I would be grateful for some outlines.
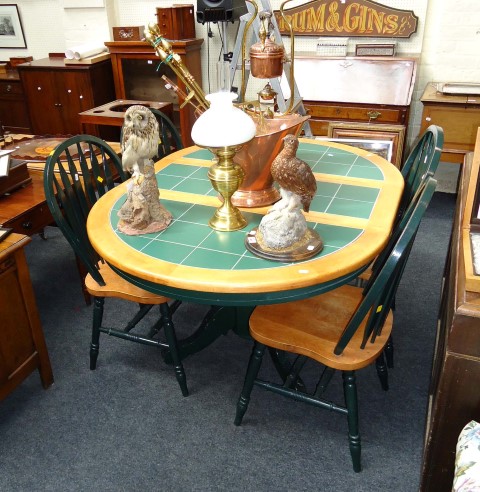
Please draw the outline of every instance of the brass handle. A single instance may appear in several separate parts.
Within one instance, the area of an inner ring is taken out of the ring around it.
[[[381,112],[379,112],[375,110],[371,110],[367,112],[367,115],[371,121],[372,120],[378,119],[379,116],[381,116]]]
[[[12,90],[12,84],[11,86],[10,84],[6,86],[6,92],[11,92]]]

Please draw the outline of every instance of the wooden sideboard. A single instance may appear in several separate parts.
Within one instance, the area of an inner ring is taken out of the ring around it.
[[[30,240],[28,237],[16,234],[10,234],[7,238],[0,242],[0,296],[2,303],[2,308],[0,312],[0,400],[4,399],[13,390],[34,370],[38,368],[43,387],[48,388],[53,382],[53,375],[46,344],[38,313],[28,268],[25,257],[24,248]]]
[[[468,272],[471,268],[472,259],[469,252],[470,229],[464,225],[471,219],[473,197],[478,184],[480,161],[480,133],[479,131],[474,154],[468,153],[462,168],[458,194],[457,205],[442,294],[430,389],[421,483],[421,492],[450,492],[452,487],[457,439],[463,427],[471,420],[480,421],[480,275],[476,280],[478,287],[476,293],[467,286]]]
[[[115,41],[105,43],[110,52],[115,86],[116,98],[123,99],[171,102],[174,106],[174,122],[178,126],[184,146],[192,145],[191,135],[191,129],[195,120],[193,109],[189,104],[180,110],[178,98],[174,92],[166,89],[161,76],[165,75],[176,84],[186,93],[185,85],[177,77],[168,64],[163,64],[151,45],[147,42],[139,41]],[[201,56],[200,52],[203,39],[189,39],[185,40],[172,41],[172,47],[175,53],[181,57],[183,63],[200,86],[202,82],[201,63]]]
[[[480,125],[480,96],[456,95],[444,94],[436,90],[437,83],[428,83],[421,99],[424,106],[422,115],[421,134],[429,125],[434,124],[442,127],[444,131],[444,145],[441,160],[445,162],[462,163],[466,153],[474,150],[477,129]]]
[[[26,99],[21,81],[17,70],[9,70],[5,73],[0,73],[0,122],[4,129],[14,133],[31,133],[31,127]]]
[[[327,136],[329,122],[339,122],[381,124],[403,125],[408,129],[411,99],[416,76],[417,63],[416,58],[400,57],[323,57],[310,54],[296,53],[294,63],[295,79],[307,113],[311,115],[310,124],[313,135]]]
[[[33,133],[37,135],[77,134],[82,132],[82,126],[79,119],[79,113],[108,102],[115,99],[111,61],[107,60],[92,64],[83,64],[71,65],[65,64],[64,59],[59,57],[51,57],[22,64],[17,66],[26,96]]]

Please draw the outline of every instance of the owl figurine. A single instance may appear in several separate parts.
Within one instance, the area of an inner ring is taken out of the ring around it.
[[[292,209],[301,204],[302,207],[305,212],[309,211],[311,201],[315,195],[317,187],[315,178],[310,166],[296,156],[299,143],[298,138],[290,134],[284,137],[284,147],[274,160],[271,167],[271,172],[273,179],[279,184],[282,200],[275,205],[275,209],[279,210],[283,208]]]
[[[157,154],[160,139],[159,132],[159,125],[155,116],[147,107],[140,105],[133,105],[127,109],[125,114],[122,135],[121,147],[122,151],[122,166],[124,170],[132,173],[134,178],[144,174],[144,166],[150,162]]]

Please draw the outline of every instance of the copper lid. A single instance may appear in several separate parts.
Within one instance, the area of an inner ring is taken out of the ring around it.
[[[278,45],[269,38],[267,38],[263,44],[261,41],[254,44],[250,47],[250,57],[265,58],[274,58],[278,57],[283,58],[284,54],[284,50],[283,46]]]

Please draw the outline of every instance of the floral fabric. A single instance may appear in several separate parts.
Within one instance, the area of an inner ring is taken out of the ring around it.
[[[480,492],[480,424],[475,421],[470,421],[463,429],[460,434],[457,442],[454,478],[452,492]]]

